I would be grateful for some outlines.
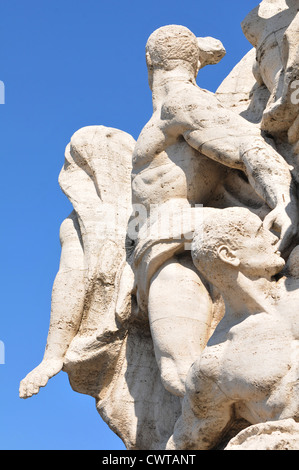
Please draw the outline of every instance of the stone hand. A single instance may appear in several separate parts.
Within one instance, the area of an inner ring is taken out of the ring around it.
[[[19,392],[20,398],[28,398],[38,393],[41,387],[43,387],[47,384],[48,380],[54,376],[62,370],[63,364],[63,358],[54,358],[50,359],[44,360],[32,371],[21,381],[20,386]]]
[[[278,249],[282,252],[288,248],[297,233],[298,225],[298,209],[294,207],[290,205],[286,207],[279,205],[266,216],[264,220],[264,227],[269,230],[273,229],[280,232],[280,240],[278,244]]]

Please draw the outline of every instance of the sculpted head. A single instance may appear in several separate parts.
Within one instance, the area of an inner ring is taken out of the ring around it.
[[[225,285],[233,275],[235,279],[240,272],[250,279],[263,277],[269,279],[283,269],[285,263],[278,250],[277,246],[278,238],[268,230],[264,228],[261,219],[247,209],[238,207],[225,209],[205,209],[203,220],[204,229],[194,236],[192,247],[193,262],[200,272],[211,282],[219,287]]]
[[[187,27],[176,25],[168,25],[160,28],[154,31],[149,38],[146,45],[146,59],[148,68],[158,68],[167,69],[173,66],[173,61],[184,61],[191,65],[194,69],[194,73],[196,72],[199,59],[199,50],[196,37]]]
[[[146,60],[148,69],[151,74],[155,69],[172,70],[179,66],[185,66],[193,75],[196,78],[199,69],[208,64],[213,64],[218,63],[225,54],[225,50],[221,42],[212,38],[197,38],[188,28],[178,25],[167,25],[159,28],[152,33],[147,42],[146,47]]]

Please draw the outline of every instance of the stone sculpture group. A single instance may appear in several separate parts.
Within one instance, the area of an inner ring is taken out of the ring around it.
[[[61,225],[61,261],[53,287],[50,326],[43,361],[20,382],[20,397],[27,398],[38,392],[61,369],[67,373],[73,390],[94,397],[99,414],[130,450],[146,449],[171,450],[299,449],[299,323],[298,319],[299,289],[298,185],[299,181],[299,0],[264,0],[242,21],[243,32],[253,47],[232,71],[215,93],[199,88],[195,79],[202,68],[219,62],[226,53],[222,43],[210,37],[198,38],[186,27],[175,25],[163,26],[152,33],[146,45],[146,60],[153,99],[153,114],[136,141],[124,131],[102,126],[84,127],[73,135],[65,153],[65,162],[59,178],[60,186],[73,205],[73,211]]]

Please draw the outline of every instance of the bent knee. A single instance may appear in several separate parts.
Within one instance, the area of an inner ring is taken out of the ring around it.
[[[160,362],[160,370],[162,383],[165,389],[175,396],[182,397],[185,395],[186,387],[186,379],[189,369],[189,365],[176,364],[174,360],[170,358],[162,358]]]
[[[221,380],[213,366],[209,367],[203,365],[200,359],[194,363],[187,374],[185,385],[186,394],[189,398],[195,407],[202,407],[204,402],[208,402],[212,401],[215,405],[226,402],[230,400],[222,388]]]

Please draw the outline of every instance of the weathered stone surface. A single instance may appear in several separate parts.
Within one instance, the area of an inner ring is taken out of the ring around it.
[[[294,451],[299,449],[299,427],[298,423],[291,419],[273,422],[263,423],[251,426],[240,432],[236,437],[232,439],[224,450],[232,451],[233,450],[243,450],[247,451],[252,450],[273,450],[280,451],[289,450]]]
[[[298,419],[299,402],[298,397],[299,323],[297,313],[299,298],[299,281],[290,275],[275,279],[285,266],[285,262],[278,250],[278,238],[265,227],[259,217],[244,208],[229,208],[225,209],[206,209],[204,215],[204,231],[194,235],[192,250],[193,261],[202,275],[218,288],[224,300],[226,308],[224,317],[216,328],[206,347],[190,369],[186,381],[186,391],[182,404],[182,414],[175,427],[174,434],[167,444],[167,449],[194,449],[207,450],[216,447],[236,420],[245,420],[249,424],[256,424],[257,420],[261,422],[282,420],[286,418]]]
[[[266,86],[270,92],[270,96],[263,114],[261,128],[273,134],[288,130],[298,115],[299,108],[292,98],[292,94],[298,84],[293,83],[299,79],[298,70],[299,58],[298,37],[299,27],[298,4],[297,0],[263,0],[256,8],[249,13],[242,23],[243,32],[256,51],[256,60],[254,71],[257,82]]]

